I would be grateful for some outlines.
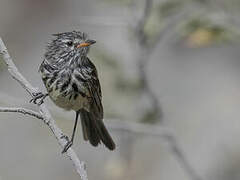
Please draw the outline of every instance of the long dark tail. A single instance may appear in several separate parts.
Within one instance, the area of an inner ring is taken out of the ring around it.
[[[105,126],[102,120],[101,120],[94,118],[93,114],[84,110],[80,110],[80,114],[82,126],[83,136],[85,141],[89,140],[92,145],[95,146],[96,146],[101,143],[101,141],[103,142],[108,149],[113,150],[115,149],[115,144]]]

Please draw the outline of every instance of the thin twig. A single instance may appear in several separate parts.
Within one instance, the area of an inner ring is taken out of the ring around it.
[[[145,2],[144,11],[142,16],[139,20],[137,24],[135,29],[137,36],[138,42],[140,45],[145,47],[147,38],[145,33],[144,32],[144,28],[148,19],[150,15],[153,3],[153,1],[151,0],[146,0]]]
[[[10,108],[4,107],[0,107],[0,112],[14,112],[21,113],[25,115],[26,114],[34,117],[41,120],[45,119],[43,117],[43,116],[36,112],[28,109],[23,108],[19,107],[21,108],[12,108],[8,107]]]
[[[22,87],[32,96],[34,96],[31,94],[38,92],[38,89],[33,87],[18,70],[10,56],[5,45],[4,44],[1,38],[0,39],[0,54],[2,54],[4,62],[6,63],[9,72],[13,78],[14,79],[18,82],[19,82]],[[58,142],[61,147],[64,147],[67,142],[66,138],[61,138],[63,137],[63,133],[62,131],[56,124],[45,104],[43,103],[42,105],[38,106],[39,110],[40,113],[43,118],[43,122],[48,125],[48,126],[53,133]],[[87,180],[87,173],[85,167],[85,163],[79,160],[76,154],[72,148],[69,148],[67,152],[67,156],[68,156],[70,160],[72,160],[74,166],[77,172],[81,178],[83,180]]]
[[[149,46],[148,42],[148,38],[144,30],[145,27],[148,19],[151,13],[153,2],[152,0],[145,0],[144,12],[143,13],[142,17],[139,19],[137,24],[135,28],[136,36],[137,41],[139,48],[138,56],[136,57],[137,61],[138,71],[140,83],[143,91],[149,98],[152,107],[152,112],[155,116],[155,119],[160,119],[161,121],[162,116],[162,112],[159,101],[157,97],[153,91],[151,90],[150,85],[147,79],[147,75],[146,70],[147,62],[149,62],[150,52],[148,46]]]
[[[169,147],[172,152],[172,153],[178,160],[178,161],[182,167],[188,175],[192,180],[203,180],[202,177],[199,176],[194,169],[189,163],[183,152],[179,146],[178,142],[177,141],[175,136],[165,136],[166,140],[169,144]]]
[[[106,123],[109,129],[124,131],[131,133],[144,134],[148,135],[155,136],[158,138],[161,138],[167,142],[172,153],[177,159],[180,164],[185,171],[191,178],[193,180],[202,180],[202,179],[195,171],[189,163],[181,149],[176,139],[175,133],[167,127],[161,126],[157,126],[146,124],[134,122],[127,122],[116,120],[111,120],[113,121],[109,121]]]
[[[180,147],[174,132],[170,129],[168,127],[152,125],[134,122],[127,122],[116,120],[111,120],[113,121],[108,121],[106,124],[110,129],[123,131],[131,133],[144,134],[152,136],[156,136],[157,138],[161,138],[167,142],[172,153],[177,159],[180,164],[185,171],[191,178],[193,180],[202,180],[202,179],[195,171],[188,161]]]
[[[156,125],[145,124],[143,123],[133,122],[118,120],[109,120],[108,122],[107,120],[106,126],[110,129],[118,131],[123,131],[131,133],[143,134],[147,135],[161,137],[168,136],[172,136],[175,134],[167,127]]]

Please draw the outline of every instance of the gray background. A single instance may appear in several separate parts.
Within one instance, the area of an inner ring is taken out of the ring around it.
[[[240,55],[238,43],[220,43],[197,48],[188,47],[184,41],[177,38],[169,38],[163,43],[159,44],[148,59],[147,74],[148,82],[159,100],[163,114],[163,124],[173,130],[177,137],[178,143],[192,167],[203,179],[216,180],[235,180],[240,179],[240,145],[239,141],[240,129],[240,106],[239,59]],[[103,99],[105,111],[105,118],[109,120],[119,119],[124,121],[138,121],[140,112],[136,93],[123,90],[116,90],[115,84],[116,78],[116,63],[118,76],[126,77],[134,80],[137,76],[136,62],[134,58],[137,52],[129,29],[143,7],[144,1],[136,1],[138,11],[132,12],[127,5],[113,3],[109,1],[57,0],[48,1],[26,0],[0,0],[0,34],[4,40],[13,59],[19,69],[28,80],[34,85],[45,91],[39,75],[37,71],[42,59],[46,43],[50,40],[53,33],[75,30],[87,32],[97,43],[92,48],[89,56],[96,65],[98,69],[103,91]],[[78,128],[76,141],[74,147],[80,159],[86,162],[89,179],[112,179],[185,180],[191,179],[161,138],[144,135],[110,130],[118,146],[116,151],[111,152],[102,146],[95,148],[82,140],[81,128]],[[70,162],[61,154],[61,150],[51,133],[40,120],[17,114],[2,114],[0,116],[0,180],[17,179],[31,180],[56,179],[79,179]],[[9,107],[20,106],[35,109],[34,105],[27,103],[31,99],[27,94],[9,75],[4,65],[0,67],[0,105]],[[48,98],[46,102],[58,124],[69,135],[73,125],[74,113],[65,111],[56,107]],[[103,51],[111,60],[110,65],[97,58]],[[162,126],[159,121],[154,126]]]

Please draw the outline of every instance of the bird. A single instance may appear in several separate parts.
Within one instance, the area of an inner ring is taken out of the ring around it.
[[[52,101],[59,107],[65,110],[72,110],[76,112],[74,124],[71,139],[66,136],[67,142],[61,153],[65,153],[73,144],[75,134],[79,117],[80,116],[84,141],[89,141],[91,145],[96,146],[102,143],[110,150],[114,150],[116,146],[104,124],[103,119],[104,112],[103,111],[101,86],[100,83],[97,70],[95,66],[87,56],[91,45],[97,42],[89,38],[85,32],[77,31],[72,31],[70,32],[66,32],[53,34],[53,38],[47,45],[43,60],[39,68],[42,80],[48,93],[44,94],[42,92],[36,93],[31,101],[36,104],[42,104],[45,97],[49,96]]]

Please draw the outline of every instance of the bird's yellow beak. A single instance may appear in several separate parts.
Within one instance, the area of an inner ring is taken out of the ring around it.
[[[77,48],[90,46],[90,43],[84,43],[86,42],[82,43],[78,45],[77,44]]]
[[[77,44],[77,48],[90,46],[91,45],[97,42],[94,40],[88,40],[84,42],[79,44],[78,46]]]

